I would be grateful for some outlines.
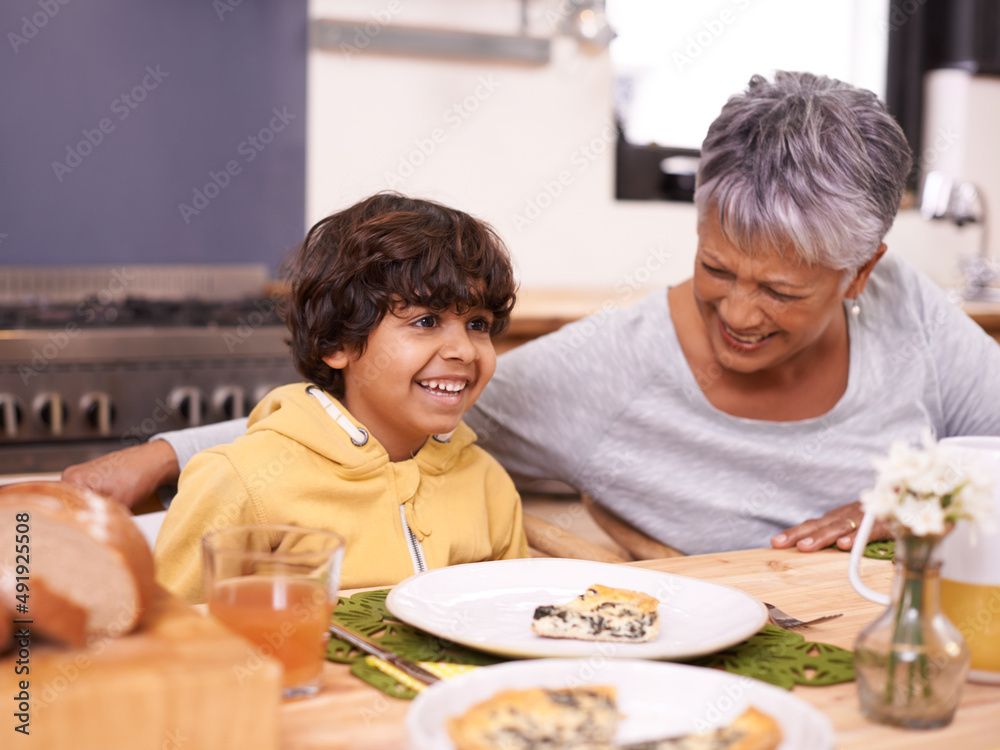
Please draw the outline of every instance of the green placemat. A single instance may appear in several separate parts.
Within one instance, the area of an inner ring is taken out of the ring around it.
[[[854,680],[852,652],[832,645],[806,641],[803,636],[768,624],[754,636],[723,651],[691,661],[695,665],[722,669],[735,674],[745,675],[789,689],[797,684],[818,686]],[[394,618],[384,607],[388,589],[356,593],[349,598],[342,598],[333,615],[334,619],[376,641],[385,648],[409,660],[488,666],[508,659],[484,653],[429,634]],[[326,655],[330,660],[351,665],[351,673],[390,696],[412,699],[416,693],[375,668],[365,664],[363,656],[346,643],[331,636]]]
[[[412,661],[442,662],[480,666],[498,663],[507,659],[477,651],[429,634],[394,618],[384,606],[389,589],[356,593],[349,598],[341,598],[333,614],[333,619],[365,635],[390,651]],[[332,661],[350,664],[352,674],[391,696],[402,698],[414,698],[416,693],[364,661],[365,654],[359,653],[350,645],[331,636],[327,649],[327,658]]]
[[[780,628],[769,623],[758,633],[746,640],[722,651],[688,662],[695,665],[720,669],[761,680],[790,690],[796,685],[822,686],[854,680],[853,655],[851,651],[832,645],[808,641],[800,634]]]
[[[865,557],[876,559],[884,559],[893,560],[894,552],[894,540],[881,541],[871,542],[867,544],[864,553]]]

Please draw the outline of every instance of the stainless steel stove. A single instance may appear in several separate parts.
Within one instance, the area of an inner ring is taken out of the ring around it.
[[[138,266],[67,269],[0,269],[0,473],[50,472],[142,441],[159,432],[243,416],[272,387],[299,379],[291,364],[286,341],[287,332],[277,313],[277,299],[268,294],[269,276],[264,266]]]

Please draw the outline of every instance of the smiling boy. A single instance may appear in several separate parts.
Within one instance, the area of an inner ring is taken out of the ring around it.
[[[391,585],[421,570],[459,563],[528,556],[519,498],[511,480],[498,463],[474,443],[475,435],[461,420],[495,372],[494,338],[506,328],[515,297],[515,282],[506,248],[490,227],[468,215],[435,203],[383,192],[316,223],[286,266],[291,291],[286,316],[296,368],[309,382],[281,387],[264,398],[251,413],[246,434],[235,442],[198,453],[186,467],[156,543],[154,555],[158,582],[190,601],[203,601],[200,538],[211,530],[244,523],[286,523],[330,529],[345,537],[347,544],[341,583],[344,588]]]

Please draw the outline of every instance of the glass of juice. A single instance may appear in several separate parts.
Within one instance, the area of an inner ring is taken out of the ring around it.
[[[210,614],[251,642],[258,657],[275,657],[283,666],[283,695],[285,699],[306,697],[319,691],[330,617],[337,599],[345,541],[337,534],[324,530],[288,525],[245,525],[232,527],[207,534],[202,541],[206,598]]]

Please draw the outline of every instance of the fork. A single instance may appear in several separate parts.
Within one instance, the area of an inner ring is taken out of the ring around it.
[[[840,617],[844,613],[839,613],[825,616],[806,621],[793,617],[771,604],[764,602],[771,620],[777,626],[788,629],[796,628],[806,626]]]

